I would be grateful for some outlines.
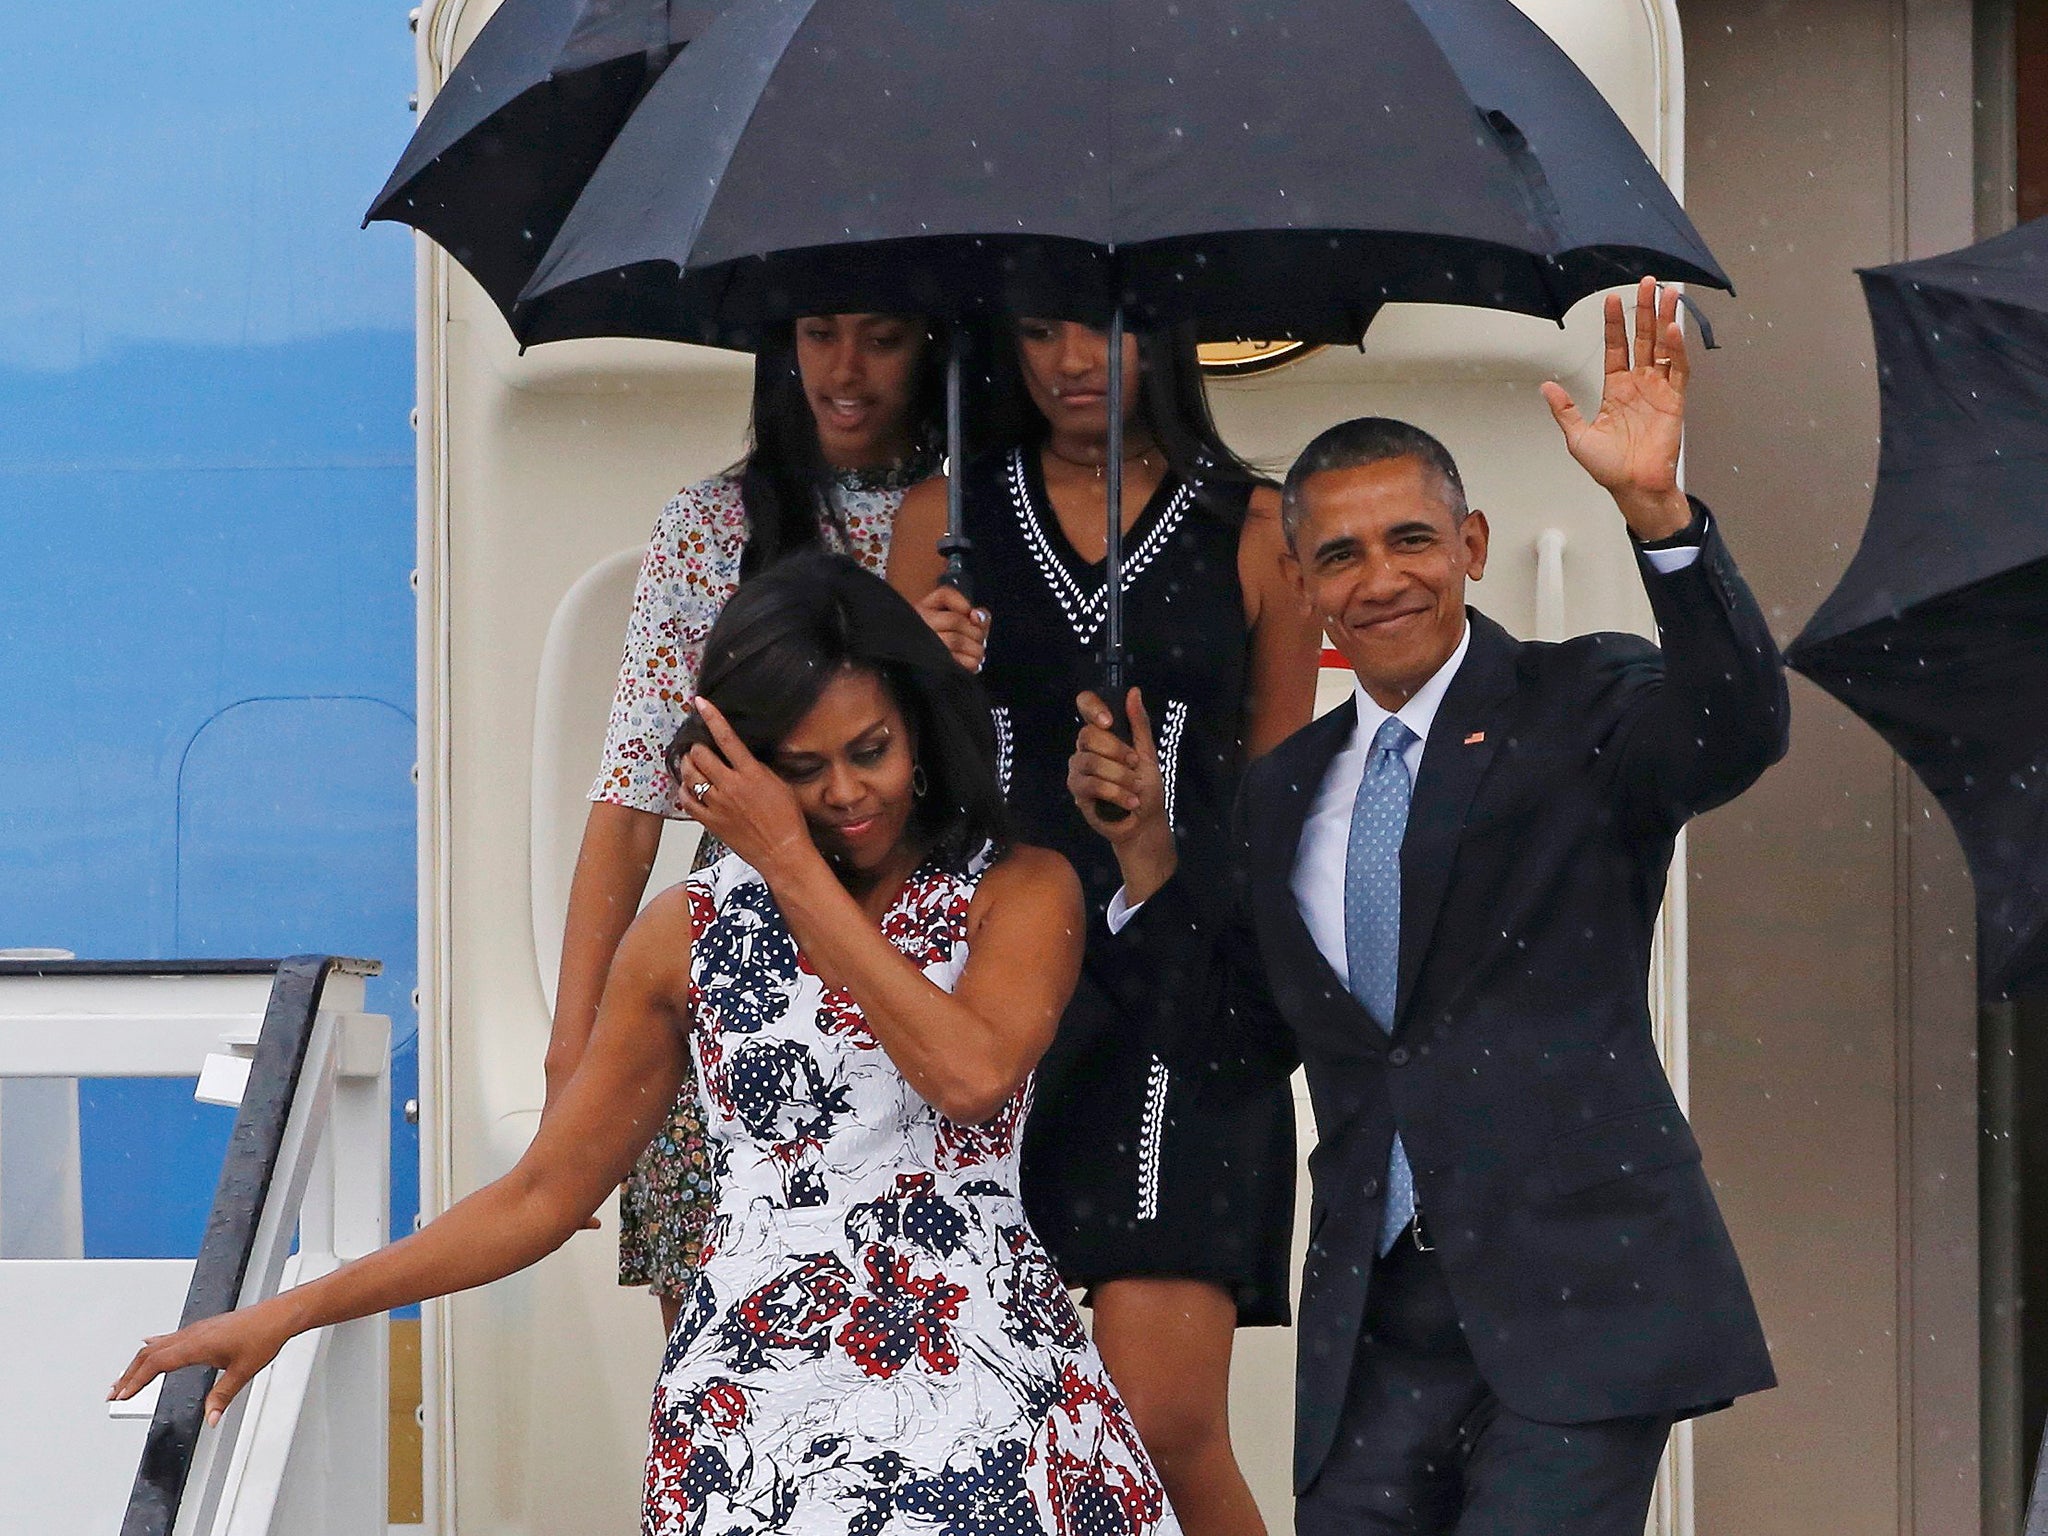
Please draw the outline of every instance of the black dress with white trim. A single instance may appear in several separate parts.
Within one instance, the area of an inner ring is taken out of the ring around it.
[[[1209,1279],[1233,1291],[1242,1325],[1283,1324],[1287,1316],[1287,1251],[1292,1219],[1292,1104],[1287,1088],[1234,1062],[1191,1058],[1176,1049],[1176,1020],[1132,1020],[1113,1004],[1102,967],[1129,960],[1108,939],[1104,912],[1121,879],[1111,850],[1075,810],[1065,784],[1078,723],[1073,701],[1082,689],[1100,690],[1106,598],[1103,565],[1083,562],[1063,533],[1046,494],[1037,451],[1020,449],[969,464],[963,490],[976,598],[993,613],[983,678],[996,709],[1001,773],[1022,837],[1066,855],[1080,875],[1089,908],[1089,939],[1081,982],[1042,1065],[1025,1139],[1022,1188],[1033,1225],[1073,1286],[1142,1275]],[[1184,865],[1220,890],[1231,806],[1241,768],[1250,648],[1236,553],[1248,486],[1212,493],[1235,517],[1222,515],[1169,474],[1125,536],[1125,625],[1133,682],[1142,690],[1157,735],[1168,808]]]

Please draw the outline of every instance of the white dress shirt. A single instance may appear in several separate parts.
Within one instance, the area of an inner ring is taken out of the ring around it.
[[[1471,629],[1468,621],[1451,656],[1397,712],[1380,707],[1354,678],[1357,723],[1350,741],[1331,760],[1302,831],[1289,884],[1298,909],[1317,947],[1340,979],[1348,979],[1343,894],[1352,813],[1373,738],[1392,712],[1416,735],[1402,755],[1414,787],[1434,718],[1469,648]],[[1694,543],[1642,550],[1643,557],[1661,575],[1688,568],[1699,558],[1703,545]],[[1118,934],[1144,904],[1128,905],[1121,886],[1108,904],[1107,921],[1111,934]]]
[[[1348,978],[1344,925],[1343,892],[1352,812],[1374,735],[1389,715],[1354,677],[1354,695],[1358,722],[1350,740],[1332,759],[1302,831],[1290,883],[1299,910],[1317,946],[1340,978]],[[1418,772],[1432,721],[1470,646],[1471,628],[1468,620],[1450,657],[1396,713],[1416,736],[1402,754],[1412,782]],[[1128,905],[1121,886],[1109,904],[1107,919],[1111,934],[1118,933],[1144,904]]]
[[[1348,979],[1344,902],[1344,885],[1353,810],[1374,737],[1390,714],[1399,718],[1416,737],[1402,753],[1412,787],[1418,774],[1434,718],[1469,649],[1471,629],[1468,621],[1451,656],[1396,712],[1383,709],[1355,679],[1354,698],[1358,721],[1351,738],[1330,762],[1302,830],[1289,883],[1296,905],[1317,947],[1339,978]]]

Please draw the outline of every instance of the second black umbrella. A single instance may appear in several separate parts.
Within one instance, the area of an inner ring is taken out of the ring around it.
[[[723,6],[718,0],[505,0],[463,53],[427,110],[363,223],[390,219],[429,235],[470,272],[507,316],[591,174],[639,100],[677,54]]]
[[[1787,652],[1791,664],[1865,717],[1916,771],[1949,815],[1967,857],[1978,898],[1979,986],[1987,998],[2048,983],[2048,218],[1963,251],[1863,272],[1880,369],[1881,447],[1874,502],[1861,544],[1839,584]]]

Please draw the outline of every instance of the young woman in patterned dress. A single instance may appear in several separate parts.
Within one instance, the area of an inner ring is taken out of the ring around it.
[[[1230,1445],[1227,1394],[1234,1328],[1286,1323],[1293,1181],[1292,1106],[1286,1086],[1237,1063],[1186,1060],[1178,1048],[1190,1019],[1131,1019],[1116,1004],[1102,968],[1117,962],[1103,914],[1121,879],[1112,849],[1078,812],[1067,784],[1081,693],[1100,687],[1107,473],[1121,472],[1125,536],[1125,629],[1133,677],[1152,713],[1180,858],[1224,880],[1227,818],[1241,766],[1306,724],[1312,708],[1321,639],[1286,570],[1276,490],[1252,474],[1221,441],[1209,416],[1192,336],[1126,337],[1126,462],[1107,467],[1107,336],[1083,325],[1024,317],[1014,326],[1014,370],[997,365],[992,416],[1018,395],[1012,448],[969,463],[963,494],[975,598],[991,613],[982,678],[996,707],[1006,790],[1021,833],[1073,862],[1088,900],[1091,938],[1081,980],[1042,1067],[1024,1154],[1025,1196],[1034,1222],[1069,1283],[1087,1290],[1099,1346],[1191,1536],[1258,1536],[1264,1526]],[[889,579],[909,599],[952,604],[957,623],[971,618],[966,601],[935,586],[946,493],[936,478],[909,493],[899,514]]]
[[[872,571],[885,566],[894,517],[905,490],[932,472],[943,436],[940,353],[920,321],[877,313],[803,317],[785,342],[764,349],[756,361],[750,454],[735,468],[682,490],[661,510],[639,574],[603,755],[571,887],[546,1072],[548,1107],[582,1055],[616,946],[639,907],[666,820],[687,815],[662,760],[693,691],[706,633],[740,581],[791,553],[820,546],[848,553]],[[620,1284],[650,1287],[662,1304],[665,1332],[673,1326],[678,1297],[688,1290],[713,1206],[712,1176],[696,1085],[686,1080],[671,1117],[620,1192]],[[968,622],[934,612],[969,665],[978,658]]]
[[[901,597],[841,556],[799,556],[740,589],[710,634],[694,718],[671,748],[686,807],[732,852],[651,904],[623,937],[584,1056],[516,1168],[406,1239],[281,1296],[147,1342],[109,1395],[127,1398],[162,1372],[201,1361],[221,1368],[206,1407],[215,1416],[295,1333],[500,1278],[554,1250],[585,1221],[663,1122],[693,1053],[721,1166],[718,1213],[655,1388],[643,1510],[645,1536],[874,1536],[888,1528],[944,1536],[1178,1536],[1161,1483],[1047,1255],[1030,1229],[1018,1191],[1018,1140],[1035,1062],[1051,1038],[1080,966],[1082,902],[1075,874],[1058,855],[1008,841],[986,696]]]

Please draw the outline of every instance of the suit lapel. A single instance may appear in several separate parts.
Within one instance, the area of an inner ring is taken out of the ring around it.
[[[1513,690],[1515,640],[1477,611],[1467,610],[1473,634],[1470,647],[1433,720],[1412,797],[1401,854],[1402,876],[1399,972],[1395,1023],[1404,1022],[1447,890],[1449,874],[1470,802],[1494,755],[1497,732],[1488,728],[1502,703]]]

